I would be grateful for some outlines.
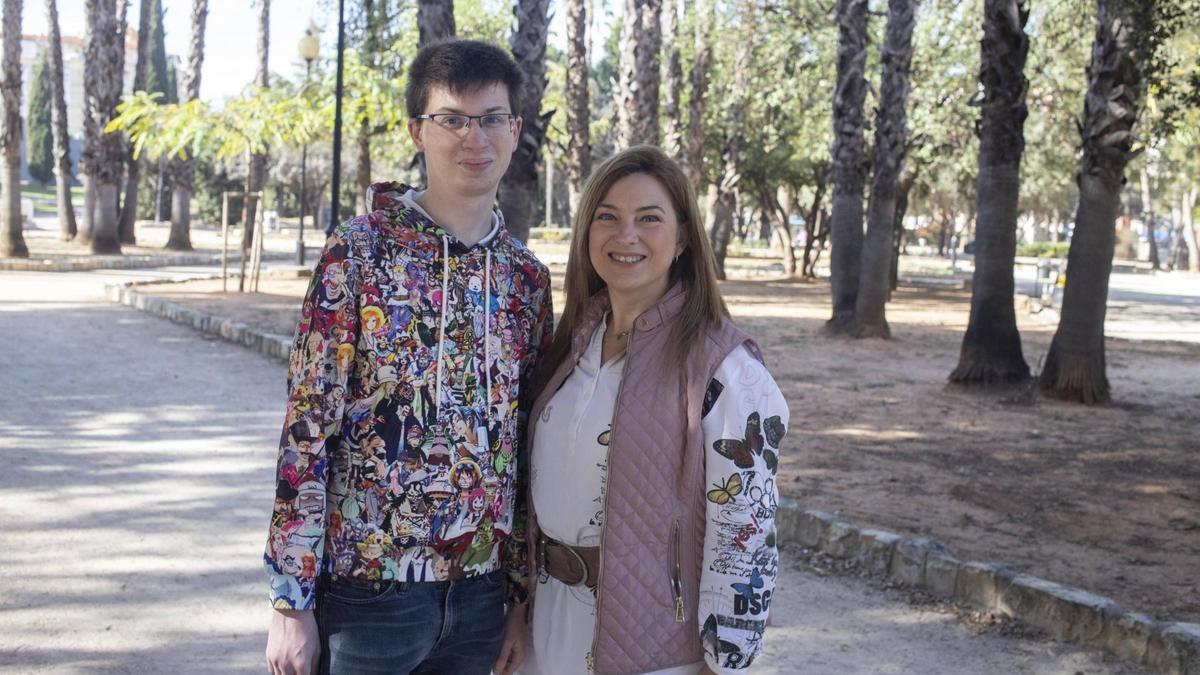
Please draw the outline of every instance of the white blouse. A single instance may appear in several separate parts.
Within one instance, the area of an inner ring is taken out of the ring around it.
[[[775,475],[780,440],[789,421],[786,403],[766,368],[743,349],[736,349],[722,362],[706,392],[702,428],[706,450],[707,520],[698,612],[706,663],[717,673],[742,673],[759,654],[778,565],[774,521],[778,497]],[[597,329],[580,361],[543,410],[532,450],[531,475],[533,498],[540,529],[549,537],[573,546],[598,546],[603,525],[608,442],[615,403],[625,361],[623,355],[601,364],[602,328]],[[564,675],[586,673],[595,630],[595,597],[586,587],[572,587],[546,575],[540,576],[532,627],[533,653],[519,671],[525,675]],[[646,675],[695,675],[703,664],[698,663],[657,671]]]

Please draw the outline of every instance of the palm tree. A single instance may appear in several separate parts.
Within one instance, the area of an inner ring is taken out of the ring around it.
[[[640,144],[658,145],[658,122],[660,28],[661,0],[624,0],[624,11],[620,45],[617,115],[617,148],[625,148]]]
[[[171,170],[172,188],[171,229],[166,248],[172,250],[191,250],[190,231],[190,204],[194,178],[194,159],[188,158],[177,163]],[[191,38],[188,57],[188,66],[184,76],[185,102],[197,100],[199,96],[204,50],[204,44],[207,13],[207,0],[193,0],[191,15]]]
[[[523,124],[519,141],[508,170],[502,178],[499,195],[499,204],[511,234],[521,240],[527,240],[532,209],[538,197],[537,175],[548,119],[541,114],[542,97],[546,87],[546,43],[549,18],[549,0],[518,0],[514,8],[518,22],[510,40],[511,51],[524,77],[518,99],[521,103]]]
[[[677,31],[678,20],[675,0],[665,0],[662,15],[662,41],[665,51],[665,57],[662,69],[664,116],[664,131],[663,148],[668,155],[678,157],[682,149],[683,137],[683,128],[680,113],[680,104],[683,80]]]
[[[0,124],[0,135],[4,148],[4,166],[0,176],[0,188],[3,194],[3,202],[0,208],[0,257],[28,257],[29,253],[24,239],[20,195],[20,147],[22,132],[22,124],[20,107],[21,89],[20,46],[22,4],[20,0],[4,0],[3,13],[3,118]]]
[[[54,156],[56,160],[56,183],[57,205],[62,240],[74,239],[78,231],[72,199],[71,188],[72,176],[64,85],[64,74],[62,48],[56,0],[46,0],[47,21],[49,29],[48,43],[49,57],[49,74],[52,88],[52,104],[51,113],[54,147]]]
[[[95,254],[120,253],[118,202],[120,181],[122,176],[124,149],[120,134],[104,132],[104,128],[114,115],[121,95],[123,68],[113,67],[123,62],[124,36],[119,30],[117,4],[115,0],[88,0],[86,4],[87,20],[84,84],[86,106],[84,132],[84,147],[80,157],[81,168],[91,198],[80,234]]]
[[[1115,235],[1115,224],[1126,167],[1133,156],[1133,127],[1138,115],[1138,105],[1145,86],[1143,68],[1147,60],[1143,44],[1139,44],[1144,28],[1142,10],[1123,0],[1098,0],[1095,32],[1082,120],[1079,126],[1083,149],[1080,171],[1077,176],[1079,195],[1074,232],[1071,243],[1060,320],[1040,377],[1041,390],[1048,396],[1090,404],[1109,402],[1110,388],[1106,373],[1104,326]]]
[[[986,0],[984,6],[983,38],[980,49],[981,61],[979,76],[983,91],[978,132],[980,138],[974,271],[970,320],[962,344],[958,365],[949,377],[952,382],[997,382],[1026,379],[1030,369],[1024,358],[1015,316],[1013,268],[1015,255],[1021,156],[1024,148],[1023,124],[1027,115],[1026,96],[1027,82],[1023,71],[1030,43],[1024,29],[1029,12],[1026,0]]]
[[[570,214],[572,220],[578,207],[583,184],[591,170],[590,115],[588,86],[589,70],[587,51],[587,9],[586,0],[567,0],[566,10],[567,52],[567,67],[565,89],[566,106],[567,154],[566,176]]]
[[[140,162],[133,157],[132,146],[128,150],[126,186],[119,228],[120,239],[123,244],[136,244],[135,224],[137,219],[137,211],[140,170]],[[145,90],[148,70],[149,54],[149,39],[152,23],[152,0],[140,0],[139,13],[139,25],[137,41],[137,56],[132,91]]]
[[[251,249],[254,230],[254,225],[259,198],[252,197],[250,193],[260,193],[265,185],[267,162],[266,150],[252,154],[249,159],[245,187],[246,196],[243,200],[243,221],[242,260],[244,265]],[[257,39],[257,54],[258,58],[255,85],[262,89],[269,87],[269,67],[268,60],[269,54],[270,0],[258,0],[259,16]],[[244,273],[239,279],[239,290],[243,289],[245,278]]]
[[[852,329],[857,299],[863,237],[863,189],[867,168],[863,137],[864,129],[863,108],[866,90],[865,70],[867,25],[867,0],[837,0],[837,20],[839,32],[837,63],[837,82],[834,95],[832,119],[834,138],[831,150],[833,192],[830,234],[832,247],[830,258],[833,314],[825,327],[833,333],[847,333]]]
[[[419,46],[424,46],[434,41],[455,37],[456,31],[453,0],[418,0],[418,9],[417,20],[419,32]]]
[[[690,98],[688,108],[688,123],[681,153],[686,173],[692,185],[699,191],[704,178],[703,165],[704,124],[712,53],[712,31],[715,24],[714,5],[712,0],[704,0],[699,6],[702,11],[696,9],[697,4],[689,5],[689,10],[698,16],[695,25],[696,50],[690,74]]]
[[[890,332],[885,315],[885,306],[890,294],[890,278],[894,234],[897,224],[897,206],[901,191],[899,178],[905,154],[907,131],[906,101],[910,86],[915,0],[889,0],[886,35],[882,50],[882,65],[880,109],[876,119],[874,155],[874,171],[869,204],[867,233],[863,242],[860,279],[855,309],[855,337],[889,338]]]

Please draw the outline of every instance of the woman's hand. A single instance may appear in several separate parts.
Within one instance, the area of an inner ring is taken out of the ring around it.
[[[275,609],[273,614],[267,642],[266,656],[269,672],[273,675],[314,675],[317,671],[317,662],[320,651],[320,642],[314,611],[285,610]]]
[[[522,664],[526,657],[528,646],[528,634],[527,617],[528,603],[515,606],[505,618],[504,637],[500,652],[496,662],[492,669],[494,675],[511,675]]]

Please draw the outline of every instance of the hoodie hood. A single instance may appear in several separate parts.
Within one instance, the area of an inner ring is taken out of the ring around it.
[[[367,190],[367,200],[373,213],[383,213],[388,220],[400,227],[409,229],[444,240],[451,255],[460,255],[477,248],[493,248],[503,239],[506,232],[502,215],[497,207],[493,207],[491,230],[473,246],[466,245],[435,222],[429,214],[417,203],[417,198],[425,192],[400,182],[389,181],[372,184]]]

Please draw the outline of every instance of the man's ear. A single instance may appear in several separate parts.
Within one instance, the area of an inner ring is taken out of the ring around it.
[[[407,125],[408,132],[416,147],[421,152],[425,152],[423,141],[421,135],[423,128],[421,124],[420,125],[421,120],[409,119]]]
[[[523,119],[521,116],[517,116],[514,120],[514,138],[513,151],[515,151],[519,144],[523,125]]]

